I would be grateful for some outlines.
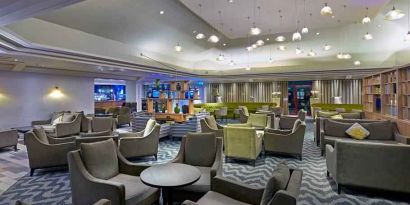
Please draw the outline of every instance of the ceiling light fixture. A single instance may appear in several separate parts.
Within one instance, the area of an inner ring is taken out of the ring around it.
[[[369,16],[368,15],[368,9],[366,6],[366,14],[364,18],[362,20],[362,24],[366,24],[371,23],[371,20]]]
[[[275,40],[275,41],[279,42],[283,42],[287,39],[282,35],[280,35],[276,37]],[[281,14],[281,10],[278,10],[279,15],[280,19],[279,29],[282,27],[283,23],[283,16]]]
[[[162,15],[165,13],[164,10],[161,10],[159,13]]]
[[[279,42],[283,42],[287,39],[283,36],[277,36],[275,39],[275,41]]]
[[[350,55],[352,54],[340,52],[335,56],[339,59],[351,59],[352,56]]]
[[[364,40],[372,40],[373,38],[372,34],[371,34],[367,32],[363,37]]]
[[[218,61],[224,61],[225,59],[225,57],[221,52],[218,57],[215,59]]]
[[[316,56],[316,51],[315,53],[312,49],[308,52],[307,56],[311,57]]]
[[[306,18],[307,20],[306,15],[306,0],[304,0],[304,26],[301,31],[302,34],[306,34],[310,31],[309,30],[306,25]]]
[[[330,9],[332,8],[328,6],[326,2],[324,6],[321,10],[320,13],[322,16],[331,16],[333,13],[332,9]]]
[[[303,34],[307,34],[309,31],[307,27],[306,26],[302,28],[301,33]]]
[[[265,44],[263,40],[258,40],[257,42],[256,40],[256,45],[259,46],[263,46]]]
[[[258,46],[257,44],[252,44],[252,48],[256,49]]]
[[[219,37],[214,34],[212,34],[208,39],[208,41],[212,43],[216,43],[219,42]]]
[[[283,45],[279,45],[278,48],[278,50],[283,51],[284,51],[288,48],[287,47]]]
[[[195,37],[196,39],[200,40],[206,38],[205,33],[204,35],[201,31],[202,24],[202,20],[200,18],[199,20],[199,30]],[[199,16],[202,16],[202,4],[198,4],[199,8]]]
[[[253,47],[251,46],[249,46],[245,49],[248,51],[252,51],[253,49]]]
[[[295,33],[293,33],[292,37],[292,41],[300,41],[301,39],[301,35],[297,29]]]
[[[205,38],[206,36],[202,33],[197,33],[196,38],[196,39],[200,40]]]
[[[331,46],[327,44],[325,44],[323,48],[323,50],[327,51],[331,49]]]
[[[400,19],[404,17],[405,16],[404,12],[400,10],[395,8],[395,6],[393,6],[392,10],[391,10],[385,14],[384,19],[387,20],[392,21]]]
[[[296,54],[298,55],[303,53],[303,50],[298,47],[297,47],[295,51]]]
[[[354,61],[354,65],[359,66],[357,65],[361,65],[361,62],[359,60],[355,60],[357,61]]]
[[[175,47],[175,51],[177,52],[181,52],[182,50],[182,45],[181,47],[179,43],[177,43],[177,45]]]
[[[256,17],[255,12],[256,0],[254,0],[254,8],[253,17],[254,23],[253,21],[252,26],[249,32],[250,34],[256,36],[254,35],[258,35],[261,34],[262,30],[256,26],[256,22],[255,21]],[[257,7],[259,11],[259,18],[260,16],[260,6]]]

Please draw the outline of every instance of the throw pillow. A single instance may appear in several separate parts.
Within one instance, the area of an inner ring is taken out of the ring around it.
[[[343,116],[340,114],[336,114],[338,115],[334,115],[329,118],[333,119],[343,119]]]
[[[49,143],[46,132],[45,132],[44,128],[40,127],[41,128],[35,128],[34,127],[33,132],[37,138],[39,140],[43,143],[47,144]]]
[[[287,162],[281,162],[276,168],[273,173],[271,178],[269,179],[262,197],[261,203],[259,204],[264,205],[268,205],[277,191],[285,189],[288,183],[290,175],[290,171],[286,163]]]
[[[218,130],[217,122],[216,121],[214,117],[212,116],[209,116],[205,117],[205,120],[209,127],[214,130]]]
[[[72,122],[74,120],[75,116],[75,115],[68,113],[64,113],[62,117],[61,122],[65,123]]]
[[[64,115],[61,115],[57,117],[52,121],[52,125],[55,125],[62,122],[63,116]]]
[[[351,137],[358,140],[362,140],[366,138],[366,137],[370,135],[370,132],[367,130],[362,126],[358,123],[354,123],[350,128],[346,130],[346,133]]]
[[[147,122],[144,132],[143,137],[144,135],[144,137],[149,135],[151,132],[153,128],[154,130],[155,124],[156,126],[156,121],[152,119],[149,119]]]

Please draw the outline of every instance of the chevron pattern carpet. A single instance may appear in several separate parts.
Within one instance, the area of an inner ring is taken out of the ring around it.
[[[365,195],[363,191],[344,190],[344,192],[339,196],[336,191],[336,186],[332,179],[326,177],[326,170],[325,159],[320,156],[320,151],[313,141],[312,123],[308,123],[308,128],[306,133],[304,145],[303,160],[301,161],[291,158],[285,158],[274,156],[268,156],[258,159],[256,166],[232,162],[228,163],[224,163],[224,175],[229,178],[258,186],[264,186],[271,174],[275,166],[282,161],[287,161],[288,165],[292,167],[302,169],[304,173],[301,192],[297,203],[303,205],[336,204],[344,205],[369,204],[404,205],[409,203],[392,199],[382,198],[383,193],[376,195]],[[17,198],[27,202],[33,202],[36,204],[71,204],[70,186],[67,171],[56,171],[54,172],[38,172],[34,177],[25,176],[20,179],[9,189],[0,196],[0,205],[13,203]],[[152,164],[163,163],[171,159],[177,154],[180,143],[175,141],[164,141],[160,143],[160,148],[158,156],[158,161],[152,161],[155,159],[148,157],[134,162]]]

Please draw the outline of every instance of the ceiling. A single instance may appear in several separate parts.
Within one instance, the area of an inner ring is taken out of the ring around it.
[[[328,1],[334,12],[334,18],[320,16],[320,10],[326,0],[313,1],[306,0],[306,14],[303,0],[256,0],[256,5],[261,7],[260,17],[258,10],[254,6],[254,0],[236,0],[232,3],[219,0],[86,0],[63,8],[40,13],[33,18],[16,21],[0,29],[0,33],[6,33],[8,37],[0,46],[0,51],[12,57],[16,56],[20,59],[24,59],[27,66],[38,67],[40,64],[49,69],[72,70],[112,74],[125,76],[146,77],[159,75],[168,76],[176,70],[189,77],[207,78],[236,79],[251,74],[255,78],[272,78],[271,74],[294,73],[298,75],[309,72],[324,76],[326,72],[335,71],[363,70],[383,68],[409,63],[410,43],[402,42],[407,30],[407,17],[396,21],[385,21],[383,16],[393,5],[407,13],[407,0],[396,0],[392,2],[385,0],[350,0]],[[309,28],[309,33],[302,35],[302,41],[278,43],[272,40],[280,33],[289,39],[296,28],[296,19]],[[213,44],[204,40],[195,40],[195,32],[200,30],[208,36],[213,32],[222,39],[220,44]],[[247,38],[255,9],[255,24],[263,30],[262,35]],[[11,40],[24,41],[22,49],[1,48]],[[244,48],[260,39],[265,40],[265,45],[250,52]],[[350,52],[354,58],[348,60],[338,60],[335,55],[340,52]],[[366,13],[365,7],[369,8],[368,14],[372,19],[372,23],[368,25],[360,24],[361,19]],[[57,57],[40,57],[46,50],[50,54],[57,51],[62,53]],[[374,39],[369,41],[361,39],[366,32],[372,32]],[[174,47],[178,42],[183,48],[183,52],[175,52]],[[283,24],[279,25],[278,10],[282,10]],[[221,53],[227,58],[223,61],[217,61],[216,57]],[[297,46],[305,51],[298,56],[295,52]],[[286,52],[277,50],[279,45],[287,46]],[[331,50],[325,51],[322,47],[326,44],[331,45]],[[311,50],[317,54],[313,57],[306,56]],[[360,60],[361,65],[352,65],[355,60]],[[27,49],[31,51],[27,58]],[[273,59],[272,63],[268,61],[269,57]],[[251,71],[243,69],[249,66]],[[312,17],[304,18],[310,13]],[[198,4],[202,5],[201,13]],[[75,60],[68,56],[76,56]],[[165,11],[162,16],[159,11]],[[217,15],[220,9],[221,16]]]

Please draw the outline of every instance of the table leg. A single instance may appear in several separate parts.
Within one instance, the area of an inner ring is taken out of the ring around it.
[[[163,204],[166,205],[171,205],[173,204],[172,193],[172,189],[170,188],[163,188],[161,189],[162,193]]]

